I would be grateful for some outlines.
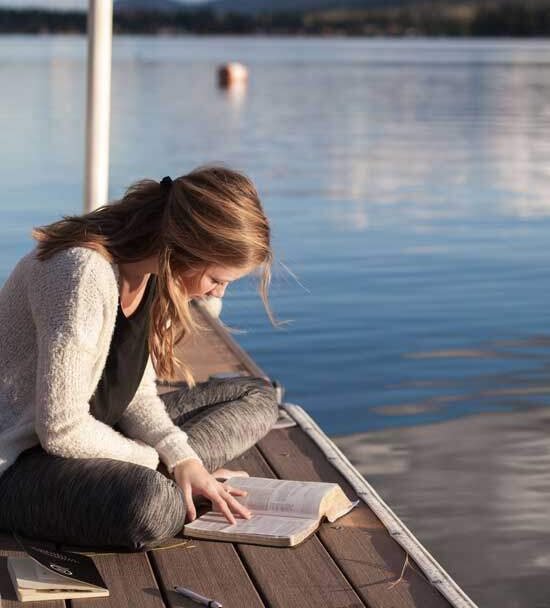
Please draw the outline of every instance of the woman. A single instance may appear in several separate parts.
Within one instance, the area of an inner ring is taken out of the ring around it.
[[[180,531],[185,520],[197,517],[192,495],[206,496],[233,524],[236,515],[249,518],[251,514],[235,497],[246,493],[223,485],[214,478],[228,471],[219,468],[251,447],[271,429],[278,411],[274,388],[263,378],[214,379],[197,385],[189,369],[174,354],[174,346],[198,327],[190,314],[189,300],[206,296],[222,297],[228,284],[257,269],[261,270],[260,293],[270,319],[275,324],[267,299],[272,259],[269,225],[252,182],[244,175],[221,166],[203,166],[173,181],[167,176],[160,183],[144,179],[130,186],[121,200],[80,216],[66,216],[60,221],[32,230],[38,246],[20,260],[0,291],[0,530],[18,530],[22,535],[82,546],[113,546],[140,549],[151,547]],[[158,397],[154,378],[173,379],[178,363],[188,386]],[[159,460],[165,465],[171,479],[157,471]]]

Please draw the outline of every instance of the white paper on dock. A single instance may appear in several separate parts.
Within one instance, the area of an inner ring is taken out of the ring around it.
[[[234,496],[238,501],[249,508],[253,513],[257,512],[270,513],[318,519],[319,505],[324,495],[337,484],[322,482],[313,482],[249,477],[233,477],[224,482],[232,487],[248,490],[249,494],[245,496]]]
[[[185,525],[185,529],[201,530],[213,532],[241,533],[263,535],[273,537],[290,537],[303,531],[307,526],[316,524],[316,520],[308,520],[302,517],[284,517],[262,514],[254,514],[250,520],[241,517],[235,514],[236,524],[230,524],[227,520],[224,515],[218,512],[211,511],[190,523]]]

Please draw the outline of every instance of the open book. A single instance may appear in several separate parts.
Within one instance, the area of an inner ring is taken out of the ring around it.
[[[74,598],[85,598],[109,596],[109,592],[92,559],[84,555],[51,548],[51,543],[27,540],[15,534],[13,535],[27,555],[20,557],[7,557],[8,571],[18,598],[22,602]]]
[[[337,483],[285,480],[255,477],[232,477],[223,482],[233,487],[248,490],[247,496],[234,496],[253,513],[249,520],[233,512],[237,523],[231,525],[222,513],[216,510],[210,511],[184,526],[183,534],[190,537],[215,540],[277,546],[293,546],[298,544],[316,530],[323,516],[331,522],[348,513],[359,501],[351,502]]]

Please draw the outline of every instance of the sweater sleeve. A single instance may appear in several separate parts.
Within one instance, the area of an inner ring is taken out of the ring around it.
[[[29,281],[29,298],[36,330],[38,353],[35,390],[35,430],[42,446],[48,453],[68,458],[110,458],[129,462],[156,469],[159,461],[157,452],[150,446],[131,440],[108,425],[96,419],[90,412],[89,400],[94,387],[90,383],[94,366],[97,362],[100,337],[104,327],[104,309],[109,305],[93,272],[93,263],[67,269],[64,265],[49,265]]]
[[[135,395],[117,424],[128,436],[140,439],[155,448],[170,474],[172,474],[174,466],[181,461],[193,458],[202,463],[202,460],[189,444],[187,434],[172,422],[167,412],[163,401],[158,395],[155,381],[156,376],[150,355],[139,386]]]

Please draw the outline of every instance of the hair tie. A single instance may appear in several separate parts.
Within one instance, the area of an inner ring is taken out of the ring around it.
[[[161,180],[160,184],[164,191],[169,191],[173,182],[173,181],[170,176],[166,176]]]

